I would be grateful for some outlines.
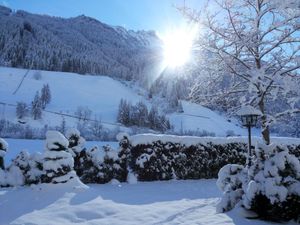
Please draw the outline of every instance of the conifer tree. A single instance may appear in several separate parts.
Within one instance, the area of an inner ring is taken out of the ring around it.
[[[44,85],[46,84],[44,84],[42,89],[41,90],[41,98],[40,96],[41,100],[42,108],[45,109],[47,104],[49,104],[51,101],[51,93],[50,89],[49,84]]]
[[[47,183],[64,183],[71,179],[77,177],[75,172],[73,169],[74,165],[74,161],[72,156],[67,150],[69,145],[69,141],[58,131],[48,131],[46,134],[46,150],[44,154],[44,160],[43,167],[45,175],[42,176],[42,182]]]
[[[42,117],[42,105],[39,93],[39,91],[37,91],[31,105],[31,115],[32,115],[34,120],[41,119]]]

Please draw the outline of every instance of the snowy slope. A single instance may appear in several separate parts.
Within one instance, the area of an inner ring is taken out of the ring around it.
[[[233,131],[237,135],[247,135],[246,130],[239,127],[235,124],[226,120],[224,117],[209,109],[191,102],[182,101],[183,108],[185,113],[174,113],[170,115],[170,122],[174,125],[176,130],[180,130],[181,128],[184,130],[197,130],[201,131],[204,130],[215,133],[218,136],[226,136],[226,131]],[[255,129],[254,133],[257,135],[259,131]]]
[[[112,122],[116,122],[117,111],[120,99],[125,98],[129,100],[133,103],[143,99],[134,92],[117,81],[105,76],[98,76],[80,75],[72,73],[54,72],[42,71],[42,80],[36,80],[32,77],[35,71],[31,71],[25,79],[19,91],[14,96],[13,93],[27,70],[1,67],[0,70],[0,102],[10,103],[14,104],[19,101],[30,103],[34,97],[36,91],[40,91],[43,85],[47,83],[49,84],[52,96],[51,102],[47,108],[47,110],[70,114],[74,114],[78,106],[87,107],[93,111],[93,115],[100,116],[102,121]],[[30,121],[30,123],[39,126],[46,124],[52,126],[60,124],[62,119],[61,116],[45,113],[42,121]],[[6,107],[4,117],[11,120],[15,120],[15,109],[12,107]],[[67,124],[74,123],[75,119],[66,118]]]
[[[24,80],[19,90],[13,94],[27,70],[3,67],[0,67],[0,102],[15,104],[19,101],[23,101],[29,104],[34,97],[36,91],[40,91],[43,85],[48,83],[50,87],[52,95],[52,100],[49,106],[47,106],[47,110],[75,115],[74,114],[78,106],[82,106],[87,107],[93,111],[93,116],[100,117],[105,126],[115,127],[108,124],[112,123],[116,123],[117,110],[121,98],[125,98],[134,104],[142,99],[150,108],[151,103],[148,101],[145,93],[137,91],[137,88],[131,88],[118,81],[106,76],[101,76],[81,75],[72,73],[42,71],[42,80],[37,80],[33,79],[33,75],[36,71],[30,71]],[[225,136],[227,131],[231,130],[238,135],[245,135],[246,131],[232,123],[228,122],[225,118],[210,110],[202,106],[187,102],[183,102],[184,113],[174,113],[169,115],[170,120],[176,131],[182,130],[204,130],[215,133],[218,136]],[[63,116],[45,112],[42,120],[38,121],[29,120],[29,124],[40,128],[46,124],[50,126],[56,126],[60,124]],[[4,118],[16,122],[15,111],[14,107],[7,105],[5,106],[0,104],[0,118]],[[66,117],[67,126],[75,126],[76,120],[77,119]]]
[[[251,220],[243,218],[240,214],[239,208],[227,213],[216,214],[216,205],[220,198],[221,193],[215,184],[216,180],[199,180],[195,181],[187,180],[183,181],[145,182],[133,185],[125,183],[117,184],[91,185],[87,188],[83,187],[74,189],[73,187],[67,184],[59,185],[40,185],[33,187],[23,187],[15,189],[0,189],[0,210],[1,214],[0,221],[0,225],[15,224],[29,225],[42,224],[47,225],[56,224],[78,224],[82,225],[93,224],[128,224],[132,225],[139,224],[184,224],[191,225],[195,224],[224,225],[247,225],[256,224],[260,225],[275,224],[257,220]],[[291,222],[289,224],[295,224]]]

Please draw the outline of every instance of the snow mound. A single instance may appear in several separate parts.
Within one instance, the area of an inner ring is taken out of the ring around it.
[[[46,149],[51,150],[63,150],[68,148],[69,143],[68,141],[60,132],[56,131],[47,131],[46,136]]]

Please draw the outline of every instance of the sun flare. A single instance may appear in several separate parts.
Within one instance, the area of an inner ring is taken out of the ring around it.
[[[165,65],[169,67],[178,67],[182,66],[190,60],[193,44],[196,34],[196,29],[194,28],[187,28],[183,29],[180,29],[174,30],[168,33],[164,36],[162,38],[164,44],[164,48],[163,50]]]

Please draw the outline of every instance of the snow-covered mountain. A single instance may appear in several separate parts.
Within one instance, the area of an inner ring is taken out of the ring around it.
[[[42,119],[38,120],[33,120],[30,115],[21,121],[26,123],[20,126],[29,125],[35,127],[41,128],[45,126],[51,127],[60,126],[64,118],[67,126],[72,127],[76,127],[79,119],[66,116],[60,114],[75,115],[78,107],[89,108],[92,112],[91,119],[100,118],[103,126],[113,130],[117,127],[124,131],[129,130],[116,122],[119,103],[122,98],[134,104],[142,100],[150,110],[150,106],[157,103],[148,97],[148,93],[142,89],[127,82],[122,82],[113,79],[107,76],[101,76],[81,75],[73,73],[40,71],[41,77],[37,80],[34,78],[36,71],[29,71],[25,69],[19,69],[4,67],[0,67],[0,103],[5,103],[0,105],[0,119],[5,119],[18,124],[15,106],[17,102],[25,102],[29,107],[35,95],[36,91],[40,91],[44,84],[49,84],[52,96],[52,100],[43,113]],[[225,136],[229,133],[234,133],[238,135],[245,135],[246,131],[224,117],[202,106],[188,102],[182,101],[183,113],[174,112],[167,115],[175,131],[204,131],[212,133],[218,136]],[[17,89],[23,78],[24,79],[19,89]]]
[[[137,31],[127,30],[121,27],[112,27],[94,19],[83,15],[68,19],[43,15],[32,14],[21,10],[15,11],[0,5],[0,65],[5,66],[69,72],[96,74],[103,74],[128,80],[146,75],[147,65],[154,61],[159,60],[161,51],[157,50],[161,47],[161,41],[153,31]]]

